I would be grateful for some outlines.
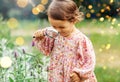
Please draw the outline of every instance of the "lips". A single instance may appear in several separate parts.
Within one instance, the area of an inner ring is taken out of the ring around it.
[[[65,37],[71,35],[68,33],[63,32],[59,34],[63,36]]]

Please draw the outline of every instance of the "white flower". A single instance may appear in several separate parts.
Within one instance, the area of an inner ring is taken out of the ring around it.
[[[5,56],[1,58],[0,63],[1,67],[5,68],[9,68],[12,64],[12,61],[10,57],[6,56]]]

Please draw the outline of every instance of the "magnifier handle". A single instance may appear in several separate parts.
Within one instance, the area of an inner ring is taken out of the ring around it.
[[[35,36],[32,37],[35,38]]]

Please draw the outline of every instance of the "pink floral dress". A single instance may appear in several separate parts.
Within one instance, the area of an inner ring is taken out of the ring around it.
[[[39,48],[42,53],[48,56],[50,56],[50,65],[48,69],[49,69],[48,77],[48,82],[71,82],[70,79],[70,74],[73,72],[77,72],[82,79],[87,78],[86,80],[82,81],[83,82],[97,82],[96,79],[94,72],[95,62],[95,54],[93,48],[93,47],[90,40],[82,33],[78,30],[72,34],[68,39],[68,37],[64,37],[60,35],[59,35],[54,39],[47,36],[45,36],[45,38],[38,42],[36,42],[37,47]]]

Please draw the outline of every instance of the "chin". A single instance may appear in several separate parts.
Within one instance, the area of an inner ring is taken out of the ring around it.
[[[65,37],[69,36],[69,34],[60,34]]]

